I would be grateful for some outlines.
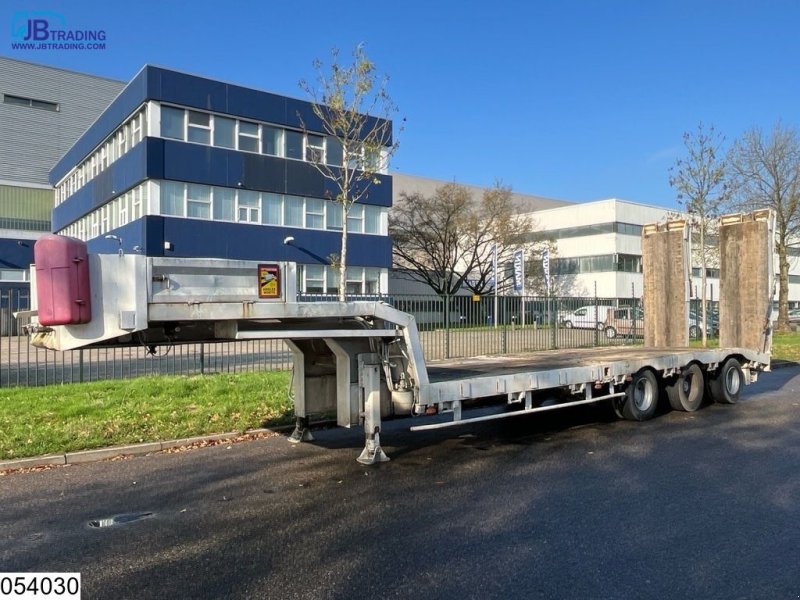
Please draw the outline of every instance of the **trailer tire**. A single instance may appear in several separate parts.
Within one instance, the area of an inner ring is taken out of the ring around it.
[[[669,403],[673,410],[692,412],[696,411],[701,405],[703,400],[705,387],[703,373],[699,365],[695,364],[690,364],[682,373],[676,377],[674,381],[666,385],[665,387]]]
[[[612,408],[617,418],[621,419],[625,419],[625,416],[623,412],[624,398],[611,398],[611,404]]]
[[[735,358],[729,358],[722,365],[714,375],[710,377],[708,385],[711,397],[715,402],[723,404],[734,404],[739,400],[740,394],[744,381],[744,375],[739,361]]]
[[[601,332],[604,330],[605,326],[605,322],[597,322],[596,325],[597,330]]]
[[[605,334],[607,339],[612,339],[616,338],[617,334],[616,330],[613,326],[609,326],[605,328]]]
[[[659,389],[658,383],[653,372],[647,369],[642,369],[634,375],[626,390],[626,395],[622,409],[623,417],[628,420],[643,421],[647,420],[653,417],[656,411],[658,405]]]

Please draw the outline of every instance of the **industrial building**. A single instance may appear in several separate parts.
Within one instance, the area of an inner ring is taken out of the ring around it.
[[[33,259],[33,243],[43,233],[51,231],[51,213],[54,203],[53,187],[48,180],[48,173],[55,163],[125,86],[123,82],[8,58],[0,56],[0,289],[26,289],[28,268]]]

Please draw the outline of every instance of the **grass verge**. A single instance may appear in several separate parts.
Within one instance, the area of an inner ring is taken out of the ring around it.
[[[288,397],[289,371],[259,373],[225,374],[184,377],[154,377],[38,387],[0,389],[0,460],[152,441],[175,439],[215,433],[238,431],[290,423],[293,418],[293,406]]]
[[[800,362],[800,332],[786,332],[784,333],[775,333],[773,336],[773,345],[772,358],[777,359],[791,361]]]
[[[783,360],[800,362],[800,333],[796,332],[782,332],[773,334],[772,360]],[[708,338],[708,348],[715,348],[719,347],[719,338]],[[690,340],[690,347],[702,347],[701,340]]]

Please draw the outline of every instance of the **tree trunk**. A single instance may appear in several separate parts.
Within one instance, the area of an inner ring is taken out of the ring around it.
[[[341,239],[341,248],[339,260],[339,301],[342,302],[346,301],[346,274],[347,252],[347,236],[348,232],[347,227],[347,218],[348,212],[346,204],[344,202],[341,204],[342,210],[342,219],[343,227]]]
[[[779,288],[778,311],[777,330],[782,331],[789,331],[788,315],[789,271],[790,266],[787,256],[787,244],[779,242],[778,247],[779,273]]]
[[[701,307],[702,330],[702,346],[706,348],[708,344],[707,339],[707,309],[706,305],[707,293],[707,280],[706,263],[705,240],[705,222],[702,220],[700,228],[701,267],[701,284],[702,288],[701,295],[702,309]]]

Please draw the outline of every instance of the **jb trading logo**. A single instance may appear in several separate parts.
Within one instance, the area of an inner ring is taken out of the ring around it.
[[[68,28],[64,15],[53,12],[16,12],[12,18],[11,27],[12,49],[21,50],[105,50],[106,33],[104,29],[76,29]]]

